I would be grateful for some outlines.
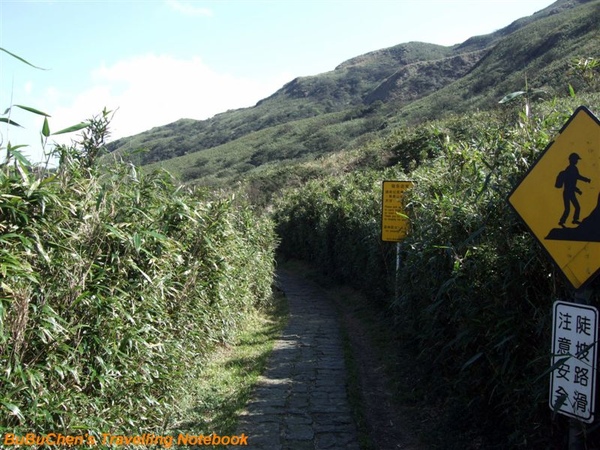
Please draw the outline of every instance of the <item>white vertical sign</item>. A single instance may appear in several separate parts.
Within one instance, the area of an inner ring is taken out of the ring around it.
[[[552,410],[585,422],[590,423],[594,420],[598,329],[597,327],[598,311],[595,307],[558,301],[554,305],[553,317],[552,366],[549,403]]]

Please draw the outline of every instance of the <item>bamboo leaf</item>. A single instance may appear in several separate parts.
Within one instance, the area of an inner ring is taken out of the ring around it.
[[[10,119],[6,118],[0,118],[0,122],[7,123],[7,124],[23,128],[23,127],[14,121]]]
[[[556,369],[561,366],[572,357],[574,356],[569,354],[567,356],[560,358],[553,364],[534,380],[534,382],[536,382],[545,377]]]
[[[152,284],[152,280],[150,276],[140,268],[137,264],[133,263],[132,264],[142,275],[148,282]]]
[[[38,188],[42,180],[40,179],[36,179],[31,185],[28,190],[26,196],[27,197],[29,198]]]
[[[24,420],[24,417],[19,407],[18,406],[8,402],[2,401],[0,401],[1,404],[10,411],[11,414],[15,416],[20,420]]]
[[[7,148],[9,152],[14,151],[17,149],[27,147],[29,146],[25,144],[20,144],[15,146],[11,146],[11,144],[9,143]]]
[[[474,232],[461,243],[457,246],[457,250],[458,249],[462,248],[468,245],[486,230],[486,226],[484,225]]]
[[[8,151],[19,163],[25,167],[29,167],[32,165],[31,164],[27,158],[20,152],[15,149],[20,147],[16,146],[18,147],[12,147],[8,146]]]
[[[168,240],[168,237],[163,234],[159,233],[155,231],[149,231],[145,233],[146,235],[151,236],[158,240],[160,242],[164,242]]]
[[[499,102],[500,104],[507,103],[522,95],[526,94],[526,92],[524,91],[518,91],[511,93],[502,98]]]
[[[48,122],[47,118],[48,117],[44,118],[44,121],[42,129],[42,134],[44,137],[48,137],[50,135],[50,131]]]
[[[141,246],[141,240],[140,236],[137,232],[133,234],[133,242],[135,250],[135,251],[139,253]]]
[[[18,60],[34,68],[41,70],[48,70],[41,67],[36,66],[32,64],[26,60],[15,54],[1,47],[0,46],[0,51],[2,51],[8,54]]]
[[[52,117],[48,114],[38,110],[31,107],[26,106],[22,105],[14,105],[14,106],[27,111],[35,114],[40,115],[47,117]]]
[[[472,357],[462,366],[461,370],[463,370],[470,366],[471,365],[476,361],[484,354],[483,352],[479,352]]]
[[[46,263],[50,263],[50,258],[39,239],[39,236],[36,236],[36,238],[35,245],[37,249],[39,254],[42,256]]]
[[[51,134],[53,135],[57,135],[69,133],[81,130],[82,129],[86,128],[90,125],[89,122],[82,122],[80,123],[61,130]]]

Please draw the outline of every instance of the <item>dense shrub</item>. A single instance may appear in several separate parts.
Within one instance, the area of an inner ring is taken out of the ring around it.
[[[89,162],[85,145],[95,142],[89,137],[77,148],[60,148],[60,166],[52,172],[33,167],[20,156],[15,160],[10,153],[0,168],[0,410],[0,427],[21,434],[32,431],[71,434],[162,432],[177,402],[175,393],[185,385],[190,366],[198,364],[215,343],[226,342],[247,311],[269,300],[273,269],[274,234],[269,220],[254,213],[243,201],[231,198],[215,199],[202,191],[178,187],[166,172],[143,175],[132,165],[118,162],[98,168]]]
[[[441,156],[417,169],[413,174],[416,185],[412,193],[411,214],[413,229],[405,244],[404,265],[399,281],[401,296],[394,303],[399,327],[418,347],[420,361],[427,367],[434,395],[455,414],[459,409],[465,421],[485,430],[489,446],[531,444],[526,435],[548,423],[547,378],[539,379],[548,366],[551,303],[563,286],[551,264],[514,214],[509,210],[506,199],[511,189],[537,155],[547,144],[547,130],[564,122],[564,114],[552,114],[543,119],[532,120],[521,129],[490,125],[480,128],[466,140],[448,141]]]
[[[370,288],[370,294],[380,300],[386,298],[393,286],[390,281],[394,268],[393,246],[387,243],[382,243],[379,238],[378,217],[380,206],[381,189],[380,172],[353,172],[345,176],[310,181],[302,188],[288,191],[280,200],[275,209],[275,219],[281,242],[279,252],[286,257],[302,259],[315,263],[330,277],[348,283],[357,288]]]

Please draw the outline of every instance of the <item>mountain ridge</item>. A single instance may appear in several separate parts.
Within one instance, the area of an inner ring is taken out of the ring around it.
[[[521,88],[528,81],[554,92],[567,86],[563,74],[568,68],[568,62],[578,50],[583,54],[593,54],[599,49],[596,40],[600,18],[600,0],[559,0],[546,8],[487,35],[475,36],[453,46],[444,46],[419,42],[408,42],[366,53],[342,62],[334,70],[311,76],[295,78],[252,107],[225,111],[205,120],[182,119],[109,144],[108,151],[123,155],[138,148],[146,148],[146,152],[128,156],[133,162],[143,165],[164,163],[167,168],[176,165],[189,167],[175,172],[187,179],[195,179],[190,166],[200,167],[207,150],[220,148],[222,165],[212,167],[226,178],[237,176],[270,161],[293,159],[317,155],[329,151],[346,148],[350,144],[343,134],[351,124],[345,122],[359,119],[368,124],[363,131],[366,136],[378,129],[426,120],[442,115],[474,108],[490,108],[505,94]],[[247,143],[250,134],[275,127],[279,135],[288,133],[288,139],[281,141],[281,148],[276,148],[274,139]],[[324,144],[314,139],[316,146],[309,147],[306,140],[328,130]],[[312,135],[299,130],[305,127],[314,128]],[[324,122],[320,127],[316,118],[321,118]],[[296,136],[306,142],[295,142]],[[290,144],[297,151],[289,151]]]

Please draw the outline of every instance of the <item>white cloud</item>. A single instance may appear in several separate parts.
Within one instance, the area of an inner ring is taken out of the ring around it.
[[[186,15],[195,16],[209,17],[213,15],[211,10],[207,8],[195,6],[192,1],[174,0],[167,0],[166,4],[173,9]]]
[[[229,109],[253,106],[257,101],[270,95],[293,77],[288,73],[281,73],[275,76],[252,79],[217,72],[204,64],[200,58],[178,59],[170,56],[150,54],[120,61],[110,66],[103,64],[91,73],[92,86],[74,97],[70,104],[53,111],[53,118],[61,121],[53,126],[53,131],[78,123],[100,113],[104,107],[116,112],[111,127],[112,139],[136,134],[154,127],[167,124],[182,118],[202,120]]]

